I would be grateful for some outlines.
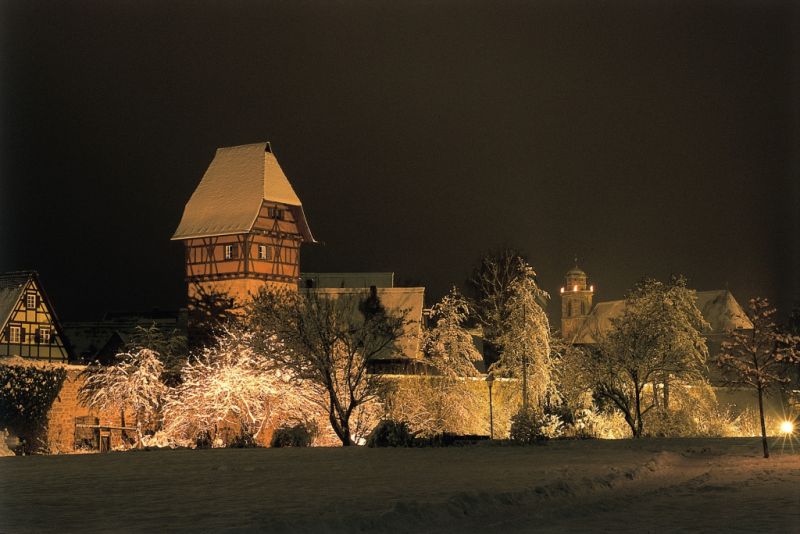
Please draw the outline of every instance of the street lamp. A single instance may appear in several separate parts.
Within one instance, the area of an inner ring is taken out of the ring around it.
[[[489,395],[489,404],[490,426],[490,439],[494,440],[493,439],[493,413],[492,390],[492,386],[495,379],[492,373],[488,373],[486,379],[488,387]]]

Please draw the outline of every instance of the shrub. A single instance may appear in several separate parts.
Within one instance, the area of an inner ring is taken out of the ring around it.
[[[228,443],[228,448],[253,448],[260,447],[252,433],[241,433],[233,438],[229,444]]]
[[[47,429],[47,414],[60,391],[67,372],[61,368],[46,368],[17,365],[0,365],[0,429],[7,428],[10,433],[20,438],[21,442],[18,451],[29,454],[46,449],[44,442]]]
[[[560,437],[562,433],[563,424],[558,416],[551,414],[546,414],[530,408],[526,409],[522,408],[519,412],[512,417],[511,431],[510,434],[511,440],[520,444],[529,444],[544,441],[553,438]]]
[[[369,435],[366,443],[368,447],[409,447],[413,445],[414,437],[405,421],[383,420],[377,425]]]
[[[300,423],[293,426],[287,427],[282,427],[275,430],[272,436],[270,444],[271,447],[308,447],[312,445],[318,433],[318,429],[316,424],[312,422]]]

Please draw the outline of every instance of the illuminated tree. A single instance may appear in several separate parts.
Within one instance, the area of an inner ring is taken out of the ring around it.
[[[392,315],[384,308],[375,294],[365,298],[355,294],[326,294],[311,290],[302,292],[262,289],[253,299],[248,312],[251,327],[255,333],[254,346],[268,358],[274,368],[288,370],[294,379],[307,381],[316,385],[325,392],[316,401],[327,413],[332,429],[345,447],[351,445],[356,430],[357,415],[380,396],[386,385],[379,375],[368,372],[370,364],[380,358],[393,356],[400,350],[397,343],[406,324],[404,318]],[[285,350],[269,350],[275,343],[279,343]]]
[[[518,260],[517,270],[519,274],[509,285],[507,298],[504,305],[502,328],[496,340],[502,350],[499,360],[491,365],[490,372],[501,375],[520,377],[523,383],[523,407],[527,410],[529,393],[533,393],[535,401],[540,405],[544,400],[546,394],[552,390],[552,382],[553,362],[551,358],[549,322],[540,303],[548,294],[539,288],[536,281],[536,274],[532,267],[522,260]]]
[[[754,388],[757,394],[764,457],[769,458],[763,402],[763,398],[772,389],[779,385],[788,383],[790,365],[800,361],[800,337],[784,331],[775,323],[773,317],[776,311],[765,298],[754,298],[749,301],[748,314],[753,326],[752,331],[738,330],[730,333],[731,339],[722,343],[722,350],[717,359],[718,365],[724,370],[730,385]]]
[[[206,348],[183,368],[181,384],[170,393],[164,405],[164,429],[172,442],[193,441],[206,436],[213,442],[226,431],[234,431],[244,440],[256,440],[264,428],[276,426],[285,420],[301,421],[312,417],[315,407],[313,400],[321,393],[311,384],[293,379],[289,370],[275,369],[264,356],[255,353],[252,347],[252,334],[240,329],[226,327],[216,338],[216,343]],[[267,350],[283,350],[276,344],[271,344]]]
[[[697,308],[694,290],[687,289],[685,278],[675,277],[667,284],[647,278],[636,285],[626,296],[624,311],[620,317],[612,318],[612,329],[599,343],[595,350],[585,356],[584,369],[596,397],[610,402],[613,407],[621,412],[635,437],[641,437],[644,429],[644,416],[658,404],[655,395],[645,398],[645,388],[649,385],[656,391],[658,384],[673,378],[685,381],[704,380],[707,351],[705,341],[701,333],[708,325]]]
[[[423,351],[436,369],[446,376],[477,376],[479,373],[475,367],[474,362],[482,360],[482,356],[475,346],[471,335],[463,326],[470,312],[469,304],[454,286],[448,294],[443,297],[441,301],[433,305],[431,309],[431,320],[435,325],[423,334]]]
[[[118,409],[123,413],[129,409],[134,413],[139,447],[141,445],[143,434],[143,426],[157,421],[167,388],[162,381],[164,366],[157,352],[147,348],[142,348],[137,350],[117,355],[118,364],[108,366],[90,366],[83,373],[85,380],[79,391],[79,397],[86,406],[97,410]]]
[[[503,248],[488,252],[482,256],[467,282],[468,288],[471,292],[477,317],[484,330],[484,338],[493,343],[500,334],[504,327],[508,312],[508,301],[512,294],[511,283],[521,276],[520,265],[525,264],[526,260],[524,254],[514,248]]]

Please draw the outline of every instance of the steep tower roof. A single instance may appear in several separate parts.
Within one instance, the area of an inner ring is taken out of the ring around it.
[[[305,217],[301,203],[274,155],[268,142],[261,142],[256,144],[219,148],[201,181],[187,203],[181,221],[171,240],[245,233],[252,229],[264,200],[290,205],[296,213],[296,218],[305,242],[315,242]]]

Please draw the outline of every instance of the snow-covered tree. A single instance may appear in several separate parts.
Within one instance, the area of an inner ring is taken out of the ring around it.
[[[475,376],[479,374],[473,362],[482,360],[482,356],[475,346],[471,335],[463,326],[470,312],[469,304],[454,286],[448,294],[443,297],[441,301],[433,305],[431,309],[431,320],[434,324],[431,328],[425,331],[423,337],[423,351],[429,359],[430,363],[445,376]]]
[[[478,264],[474,269],[467,283],[472,296],[477,317],[483,328],[485,337],[490,343],[494,343],[496,339],[500,334],[506,322],[508,309],[508,301],[512,294],[511,285],[521,274],[519,269],[521,264],[526,263],[524,254],[514,248],[502,248],[488,252],[482,256]]]
[[[179,383],[181,367],[186,363],[188,350],[187,337],[176,329],[164,331],[154,323],[147,327],[141,326],[136,327],[125,344],[126,352],[133,352],[145,349],[149,349],[157,353],[159,358],[164,365],[163,380],[169,386]]]
[[[708,327],[696,305],[695,292],[687,288],[684,277],[673,277],[669,284],[646,278],[627,293],[622,315],[611,320],[612,327],[593,352],[588,354],[584,361],[585,372],[596,396],[609,402],[623,414],[635,438],[643,435],[644,415],[657,406],[657,395],[645,398],[644,394],[646,386],[651,386],[655,392],[672,378],[687,382],[705,379],[707,348],[701,332]]]
[[[737,330],[730,333],[730,339],[722,343],[722,352],[718,355],[717,363],[725,372],[730,385],[754,388],[757,393],[764,457],[769,458],[763,402],[763,397],[772,389],[790,381],[789,374],[790,365],[800,361],[800,337],[784,331],[774,321],[775,310],[765,298],[754,298],[749,301],[748,314],[754,328],[750,331]]]
[[[141,348],[135,351],[122,353],[117,356],[117,363],[110,366],[90,366],[83,372],[85,379],[79,391],[79,397],[86,406],[99,410],[118,409],[123,413],[129,409],[134,413],[139,447],[143,436],[143,426],[157,421],[162,405],[163,398],[167,388],[162,381],[164,366],[157,352],[147,348]]]
[[[536,273],[530,265],[520,260],[517,269],[520,274],[510,284],[501,332],[497,339],[502,351],[499,360],[491,366],[490,371],[500,375],[520,377],[523,383],[523,405],[527,410],[528,396],[532,394],[535,402],[541,405],[548,393],[552,392],[552,380],[553,364],[550,347],[550,328],[548,319],[540,303],[542,299],[547,298],[547,293],[540,289],[536,281]]]
[[[406,323],[403,317],[393,315],[382,306],[377,296],[373,294],[366,298],[356,294],[330,295],[313,291],[290,291],[262,290],[253,299],[248,312],[251,327],[256,334],[255,345],[259,351],[265,354],[275,368],[288,370],[295,379],[308,381],[323,389],[324,394],[317,398],[319,405],[327,412],[331,427],[344,446],[352,445],[354,436],[353,416],[362,410],[363,405],[377,401],[386,385],[379,375],[370,372],[369,365],[381,357],[390,357],[400,351],[398,343]],[[269,351],[268,346],[278,341],[287,350]]]
[[[190,442],[206,435],[213,441],[224,441],[220,436],[227,432],[233,432],[242,437],[256,439],[265,427],[276,427],[278,422],[301,420],[312,417],[316,407],[312,400],[321,393],[309,383],[293,380],[290,370],[277,369],[268,365],[268,360],[252,349],[252,334],[232,327],[223,327],[214,344],[206,347],[182,369],[182,382],[168,395],[164,408],[164,429],[168,437],[175,442]],[[268,350],[283,350],[273,342]]]

